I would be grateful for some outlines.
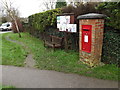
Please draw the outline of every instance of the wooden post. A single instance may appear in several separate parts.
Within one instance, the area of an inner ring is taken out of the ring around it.
[[[65,38],[64,36],[65,47],[65,51],[68,51],[68,43],[67,41],[68,37],[67,39],[68,36],[66,32],[64,32]]]

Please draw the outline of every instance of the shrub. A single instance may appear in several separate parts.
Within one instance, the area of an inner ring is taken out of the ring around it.
[[[105,31],[104,35],[103,50],[102,57],[102,61],[108,64],[115,64],[120,67],[120,63],[119,65],[120,59],[120,45],[119,47],[120,43],[120,32],[119,32],[116,30],[109,28],[111,29],[107,28],[106,27],[107,31]]]
[[[88,13],[95,13],[98,11],[94,8],[99,4],[96,2],[91,2],[87,3],[83,4],[85,3],[81,3],[77,4],[77,6],[76,7],[71,5],[67,5],[69,6],[63,8],[62,11],[63,9],[63,13],[74,13],[76,18],[78,17],[76,16],[82,15]]]
[[[98,10],[99,10],[99,12],[104,14],[108,16],[107,21],[106,22],[107,26],[114,27],[112,28],[119,29],[120,31],[120,1],[118,2],[106,2],[100,3],[98,7],[95,8]]]
[[[106,21],[105,24],[106,25],[105,28],[104,39],[103,46],[102,61],[110,64],[115,64],[119,66],[120,68],[120,47],[119,49],[120,41],[120,20],[117,18],[120,18],[120,1],[118,2],[104,2],[99,4],[97,8],[96,6],[96,8],[99,12],[100,13],[107,15]]]
[[[29,22],[30,26],[33,26],[31,27],[35,29],[36,30],[40,30],[38,31],[42,32],[46,30],[50,27],[51,27],[55,28],[56,26],[56,16],[59,14],[61,14],[61,9],[52,9],[54,10],[50,10],[40,13],[39,13],[29,16]]]
[[[66,1],[65,0],[61,2],[61,0],[57,0],[55,8],[56,7],[57,8],[61,8],[67,5]]]

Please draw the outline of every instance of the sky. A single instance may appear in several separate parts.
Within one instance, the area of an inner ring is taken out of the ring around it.
[[[27,17],[31,15],[39,12],[42,11],[41,7],[40,7],[42,3],[43,0],[14,0],[15,2],[14,3],[14,7],[18,8],[20,12],[20,16],[23,17]]]
[[[19,12],[20,12],[20,17],[27,17],[33,14],[37,13],[42,12],[44,8],[45,9],[44,5],[43,5],[43,1],[46,1],[46,0],[10,0],[11,2],[13,2],[13,5],[15,8],[18,8]],[[9,1],[9,0],[6,0],[6,1]],[[72,0],[69,0],[69,1],[72,1]],[[66,0],[67,2],[68,0]],[[60,1],[62,1],[60,0]],[[4,1],[4,0],[3,0]],[[48,1],[48,0],[47,0]],[[76,0],[75,0],[76,1]],[[79,1],[79,0],[78,1]]]
[[[13,1],[13,5],[16,9],[17,7],[20,13],[20,17],[27,17],[33,14],[41,12],[46,9],[43,4],[43,2],[47,1],[45,2],[52,1],[57,1],[55,0],[10,0],[12,3]],[[10,1],[9,0],[5,0],[7,1]],[[4,0],[2,0],[4,1],[6,1]]]
[[[7,1],[7,2],[11,1],[13,3],[12,6],[18,9],[20,13],[20,17],[27,17],[31,15],[42,11],[41,6],[43,0],[0,0],[0,2],[1,2],[4,1],[2,2]],[[1,3],[0,4],[0,9],[2,7]]]
[[[9,2],[9,1],[13,2],[13,7],[17,8],[18,9],[20,13],[20,17],[27,17],[33,14],[41,12],[46,9],[43,4],[44,1],[48,1],[46,2],[51,1],[57,1],[55,0],[2,0],[5,1]],[[58,0],[61,1],[63,0]],[[67,0],[65,0],[67,1],[69,0]],[[73,0],[70,0],[71,1]]]
[[[12,3],[13,1],[13,5],[16,9],[17,7],[20,13],[20,17],[27,17],[33,14],[41,12],[44,10],[45,10],[45,8],[43,4],[44,1],[48,1],[46,2],[51,1],[58,1],[56,0],[10,0]],[[9,2],[9,0],[4,0],[2,1],[6,1]],[[61,1],[63,0],[58,0]],[[73,0],[69,0],[71,1]],[[66,1],[67,1],[68,0],[66,0]]]

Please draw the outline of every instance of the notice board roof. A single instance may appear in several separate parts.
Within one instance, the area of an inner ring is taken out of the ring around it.
[[[73,13],[62,13],[64,14],[60,14],[56,16],[64,16],[71,15],[69,16],[74,15],[76,14]]]

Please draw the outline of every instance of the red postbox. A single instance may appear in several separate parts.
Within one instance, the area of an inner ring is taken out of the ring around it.
[[[92,25],[82,25],[82,48],[81,46],[83,52],[84,51],[90,53],[91,53],[91,37],[92,33],[91,35],[92,31],[91,32],[92,28]]]

